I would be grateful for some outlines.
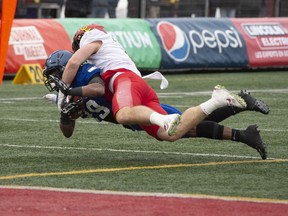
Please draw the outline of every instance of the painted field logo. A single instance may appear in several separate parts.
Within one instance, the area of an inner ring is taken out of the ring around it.
[[[189,54],[190,50],[190,44],[187,37],[183,31],[178,27],[168,22],[159,22],[157,26],[157,31],[159,35],[162,42],[164,48],[168,55],[174,60],[179,62],[184,61],[186,60]]]

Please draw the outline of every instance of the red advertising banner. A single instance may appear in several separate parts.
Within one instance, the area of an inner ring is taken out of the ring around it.
[[[255,68],[262,67],[288,66],[288,18],[246,18],[242,19],[236,18],[238,19],[231,19],[232,23],[238,28],[238,30],[242,35],[245,40],[249,59],[249,67]]]
[[[8,52],[6,60],[5,71],[6,74],[12,73],[15,74],[21,66],[23,64],[33,64],[37,63],[44,67],[45,61],[50,54],[54,51],[60,49],[72,50],[71,47],[71,40],[69,36],[63,26],[56,21],[52,19],[15,19],[12,27],[9,42]]]

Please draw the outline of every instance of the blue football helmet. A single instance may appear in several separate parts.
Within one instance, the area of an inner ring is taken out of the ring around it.
[[[73,53],[69,51],[65,50],[59,50],[54,52],[53,52],[47,59],[45,63],[44,69],[43,71],[44,83],[47,88],[50,92],[55,91],[59,91],[54,82],[53,79],[51,79],[50,75],[52,75],[61,79],[66,65],[71,57],[72,57]]]

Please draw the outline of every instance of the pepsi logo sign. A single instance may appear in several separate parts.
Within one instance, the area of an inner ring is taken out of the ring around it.
[[[159,35],[164,49],[171,58],[176,61],[182,61],[186,60],[189,54],[190,50],[190,44],[186,35],[185,34],[179,27],[168,22],[163,21],[158,23],[157,27],[157,31]]]
[[[190,54],[198,55],[206,55],[208,51],[221,55],[225,49],[232,49],[234,50],[240,48],[240,50],[243,46],[240,36],[236,29],[231,26],[210,26],[210,29],[204,28],[199,28],[199,26],[195,27],[192,24],[189,28],[187,25],[185,30],[180,29],[179,27],[173,24],[166,21],[158,22],[157,28],[157,32],[159,35],[164,49],[171,59],[180,62],[185,61]],[[201,51],[201,53],[198,52]]]

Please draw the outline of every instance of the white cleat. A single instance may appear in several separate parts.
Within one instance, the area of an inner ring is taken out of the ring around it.
[[[242,108],[246,108],[247,106],[245,100],[238,95],[231,93],[223,86],[219,85],[215,86],[212,94],[212,98],[216,100],[219,105],[224,105],[237,107]]]
[[[57,95],[55,94],[47,94],[43,96],[43,99],[47,101],[52,103],[56,103],[57,101]]]
[[[171,114],[167,116],[167,120],[164,125],[164,129],[168,134],[170,136],[174,135],[176,133],[176,129],[177,127],[180,123],[181,119],[181,115],[177,114]]]

